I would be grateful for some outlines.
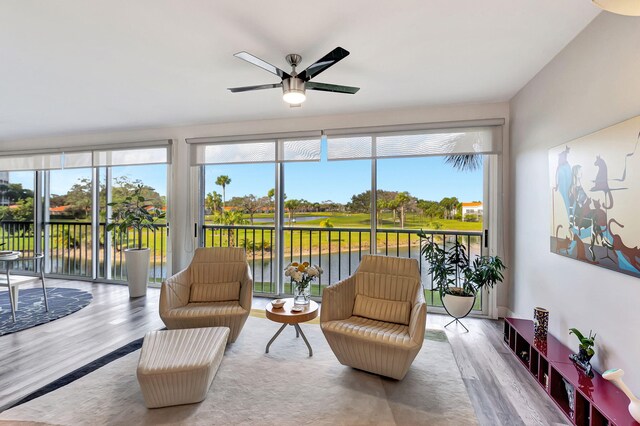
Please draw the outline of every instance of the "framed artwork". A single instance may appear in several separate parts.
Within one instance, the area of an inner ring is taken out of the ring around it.
[[[551,222],[550,249],[554,253],[640,278],[640,185],[640,153],[638,149],[640,138],[640,116],[631,119],[553,148],[549,152],[551,205],[552,213]]]

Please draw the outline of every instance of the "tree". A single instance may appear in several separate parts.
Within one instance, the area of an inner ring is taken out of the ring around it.
[[[74,184],[72,186],[64,197],[66,204],[70,207],[67,209],[76,219],[85,218],[90,213],[92,206],[92,183],[90,179],[85,178],[81,178]]]
[[[301,200],[294,199],[290,199],[285,202],[284,206],[287,211],[288,211],[289,215],[289,224],[291,225],[293,221],[294,215],[295,212],[300,208],[301,204]]]
[[[264,198],[258,199],[255,195],[251,194],[244,197],[243,196],[240,205],[245,213],[249,214],[251,226],[254,224],[254,216],[260,209],[264,203]]]
[[[32,221],[34,216],[33,215],[33,198],[27,198],[18,200],[15,206],[10,209],[8,209],[11,220],[18,221]]]
[[[455,169],[459,171],[474,171],[480,168],[482,163],[482,155],[476,154],[461,154],[457,155],[450,155],[445,158],[445,163],[449,164]]]
[[[439,203],[435,201],[423,200],[417,200],[417,206],[422,212],[423,216],[430,219],[437,218],[444,218],[444,209]]]
[[[371,203],[371,190],[366,191],[352,196],[351,201],[347,203],[346,208],[349,212],[354,213],[365,213],[369,212]]]
[[[34,194],[32,190],[23,188],[21,183],[6,183],[4,184],[0,184],[0,199],[4,198],[8,199],[10,203],[15,203],[20,200],[25,200],[29,198],[33,198]]]
[[[212,191],[205,196],[204,204],[206,209],[212,214],[217,211],[219,211],[222,205],[222,198],[220,194],[215,191]]]
[[[267,196],[269,199],[270,204],[271,203],[273,203],[275,194],[275,188],[272,188],[268,191]]]
[[[223,207],[227,206],[226,205],[226,186],[230,184],[231,183],[231,179],[226,175],[221,175],[216,178],[215,184],[221,186],[222,188],[222,195]]]
[[[384,205],[385,205],[387,209],[391,210],[393,214],[393,225],[395,226],[396,221],[397,217],[397,213],[400,206],[398,200],[394,198],[394,199],[386,201]]]
[[[235,225],[246,224],[247,221],[243,218],[242,212],[234,210],[232,211],[218,211],[214,213],[213,218],[214,223],[225,225]],[[235,234],[234,229],[227,229],[228,245],[231,246],[235,246]],[[220,232],[224,232],[221,229]]]
[[[400,218],[401,228],[404,229],[405,219],[405,212],[407,205],[411,200],[412,198],[409,193],[405,191],[406,192],[401,192],[396,195],[395,200],[400,210]]]
[[[444,213],[445,219],[454,217],[456,209],[460,203],[456,197],[445,197],[440,201],[440,205],[444,208]]]
[[[166,199],[159,194],[153,187],[146,185],[139,179],[132,180],[127,176],[119,176],[114,179],[115,183],[112,188],[112,202],[121,202],[131,195],[139,193],[143,197],[154,207],[161,210],[166,204]],[[104,191],[104,187],[99,190]]]

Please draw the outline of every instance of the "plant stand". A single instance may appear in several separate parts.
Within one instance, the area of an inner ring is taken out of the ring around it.
[[[468,328],[459,320],[468,316],[471,311],[472,311],[475,304],[477,295],[473,295],[473,301],[468,308],[462,307],[462,310],[454,309],[448,309],[445,300],[448,297],[453,297],[466,299],[470,299],[470,297],[464,297],[452,295],[446,294],[448,295],[444,295],[442,302],[445,310],[450,316],[455,318],[444,326],[445,328],[454,323],[458,323],[464,328],[466,332],[469,332]],[[456,306],[457,309],[460,306]]]

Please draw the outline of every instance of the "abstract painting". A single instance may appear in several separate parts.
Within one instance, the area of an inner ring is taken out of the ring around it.
[[[640,278],[640,174],[640,116],[634,118],[553,148],[549,150],[551,202],[552,212],[550,246],[551,252]]]

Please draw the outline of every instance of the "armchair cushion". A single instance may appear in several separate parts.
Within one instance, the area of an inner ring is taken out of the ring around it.
[[[243,315],[247,313],[238,303],[237,301],[229,301],[225,302],[193,303],[190,303],[183,307],[169,310],[165,316],[169,319],[180,318],[180,319],[197,321],[198,319],[207,318],[214,316],[226,316]]]
[[[356,316],[353,316],[345,320],[341,320],[331,321],[323,324],[323,331],[361,340],[373,343],[395,345],[409,345],[411,340],[410,338],[408,326],[399,324],[384,322]]]
[[[355,298],[355,302],[353,310],[353,315],[379,321],[405,325],[409,325],[411,310],[411,304],[407,301],[403,301],[389,300],[370,297],[361,294],[357,294]]]
[[[191,285],[189,302],[214,302],[239,301],[241,282],[229,282],[227,283],[195,283]]]

